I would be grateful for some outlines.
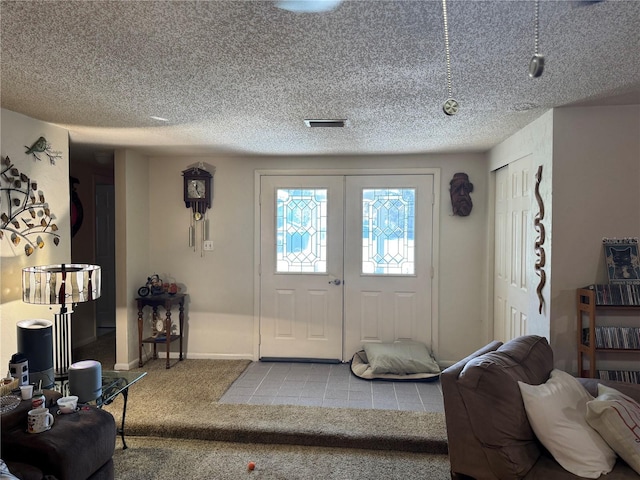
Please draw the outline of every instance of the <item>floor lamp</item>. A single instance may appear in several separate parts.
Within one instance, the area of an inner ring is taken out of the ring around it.
[[[23,301],[30,304],[51,305],[60,305],[60,312],[54,315],[53,341],[55,378],[58,380],[67,379],[69,367],[72,363],[71,332],[71,315],[73,311],[70,307],[76,304],[95,300],[101,296],[101,267],[96,265],[76,264],[62,264],[58,265],[36,266],[24,268],[22,280]]]

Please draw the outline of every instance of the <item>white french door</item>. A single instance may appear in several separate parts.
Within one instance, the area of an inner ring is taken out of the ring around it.
[[[431,346],[431,286],[433,203],[433,175],[367,175],[277,176],[263,175],[260,184],[260,358],[317,359],[347,361],[367,342],[390,342],[398,340],[419,340]]]
[[[496,171],[495,222],[494,308],[494,338],[504,342],[527,333],[528,313],[530,308],[528,293],[530,287],[527,283],[528,266],[527,255],[532,250],[528,242],[531,236],[528,230],[533,223],[530,211],[533,185],[533,179],[530,156],[526,156]]]
[[[331,176],[292,177],[286,176],[263,176],[261,180],[261,250],[260,335],[260,358],[306,358],[336,360],[342,358],[343,298],[342,280],[343,266],[343,178]]]
[[[367,342],[392,342],[398,340],[418,340],[431,347],[431,280],[433,175],[386,175],[382,176],[348,176],[346,182],[345,283],[344,360],[348,360]]]

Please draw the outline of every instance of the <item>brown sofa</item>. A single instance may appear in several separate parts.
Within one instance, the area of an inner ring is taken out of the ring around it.
[[[572,474],[561,467],[537,440],[528,421],[517,381],[535,385],[546,383],[553,368],[553,352],[545,338],[537,336],[523,336],[505,343],[495,341],[484,347],[443,371],[441,377],[452,479],[499,480],[521,479],[532,480],[574,480],[582,478]],[[608,480],[639,479],[638,474],[619,458],[613,471],[601,478]],[[640,402],[640,385],[602,380],[603,384],[608,385]],[[593,396],[597,396],[597,385],[600,381],[595,379],[578,379]]]
[[[58,408],[55,401],[62,395],[54,391],[45,391],[48,407],[55,416],[54,424],[50,430],[39,434],[27,433],[27,414],[31,407],[31,400],[24,400],[13,410],[1,415],[1,457],[6,463],[11,474],[22,480],[114,480],[114,470],[112,457],[115,449],[116,429],[114,417],[108,412],[92,406],[85,406],[75,413],[64,415],[57,415]]]

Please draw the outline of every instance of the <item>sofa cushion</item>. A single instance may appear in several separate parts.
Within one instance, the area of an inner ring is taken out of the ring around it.
[[[465,366],[458,377],[458,386],[474,435],[481,444],[484,453],[495,477],[505,480],[522,478],[532,467],[540,455],[540,447],[528,420],[517,381],[521,381],[533,385],[537,385],[546,382],[553,367],[553,353],[546,339],[538,336],[527,336],[514,339],[506,343],[496,350],[471,359]]]
[[[640,402],[640,384],[628,383],[612,380],[606,380],[587,378],[578,378],[578,380],[582,385],[595,399],[599,394],[599,385],[602,385],[610,387],[625,395],[629,396],[637,402]]]
[[[598,433],[586,421],[587,405],[593,398],[572,375],[554,368],[549,379],[545,384],[533,386],[519,381],[527,416],[537,437],[563,468],[578,476],[586,478],[597,478],[611,471],[616,461],[616,455]]]

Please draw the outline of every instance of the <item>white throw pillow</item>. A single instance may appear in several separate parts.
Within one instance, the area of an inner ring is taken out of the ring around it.
[[[587,478],[596,478],[611,471],[616,461],[616,454],[599,434],[586,422],[587,402],[594,399],[579,382],[570,374],[554,368],[547,383],[536,386],[518,382],[529,422],[538,439],[547,449],[561,466],[575,475]]]
[[[615,452],[633,469],[640,475],[640,404],[631,398],[612,388],[598,384],[598,397],[594,400],[588,402],[586,420],[604,439]]]

